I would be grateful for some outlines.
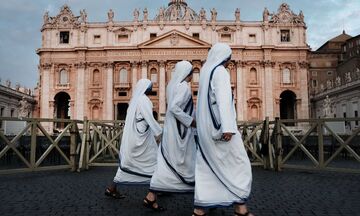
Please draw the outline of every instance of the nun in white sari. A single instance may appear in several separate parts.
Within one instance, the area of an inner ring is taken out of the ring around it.
[[[162,140],[158,152],[157,167],[151,179],[150,187],[150,191],[144,200],[145,206],[152,209],[157,210],[156,197],[155,192],[193,192],[195,183],[195,159],[196,147],[193,130],[190,126],[195,126],[195,113],[192,96],[191,89],[188,82],[192,79],[192,66],[190,62],[186,61],[181,61],[176,64],[173,76],[167,87],[167,102],[168,106],[165,119]]]
[[[251,189],[252,178],[251,165],[239,132],[237,128],[235,108],[231,88],[230,75],[225,68],[231,58],[231,49],[227,44],[217,43],[210,49],[207,60],[200,72],[200,76],[196,115],[198,139],[197,140],[198,148],[196,156],[195,179],[195,192],[194,203],[195,209],[193,215],[205,215],[205,209],[208,208],[234,205],[235,209],[235,215],[253,215],[248,212],[245,204],[249,197]]]
[[[128,107],[121,144],[119,158],[119,167],[113,181],[114,183],[112,186],[106,189],[105,194],[119,199],[116,189],[116,184],[149,184],[156,166],[157,154],[158,146],[154,137],[160,136],[162,129],[153,116],[153,106],[151,101],[146,95],[147,92],[151,91],[152,85],[151,81],[147,79],[141,79],[137,83],[131,100]]]

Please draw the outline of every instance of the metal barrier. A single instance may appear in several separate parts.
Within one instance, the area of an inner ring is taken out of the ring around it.
[[[5,134],[3,130],[0,130],[0,159],[5,160],[0,167],[0,174],[5,173],[46,170],[51,170],[69,168],[74,171],[76,170],[76,149],[78,145],[78,140],[81,136],[79,130],[78,124],[82,124],[82,121],[62,119],[38,119],[22,118],[24,119],[0,117],[0,121],[3,123],[9,122],[16,123],[18,130],[17,134],[11,135]],[[48,130],[55,124],[61,124],[65,127],[60,131],[56,133],[50,133]],[[56,163],[52,163],[52,160],[48,157],[55,154],[60,157]],[[11,163],[6,163],[6,161],[12,162],[17,159],[16,166]],[[46,131],[44,125],[49,126]],[[61,142],[63,146],[59,147]],[[19,127],[20,125],[24,128]]]
[[[292,120],[275,120],[274,139],[276,163],[275,164],[276,170],[280,171],[284,168],[297,168],[317,170],[343,171],[360,173],[360,127],[345,130],[346,125],[357,125],[360,120],[360,118],[341,118],[337,119],[314,119]],[[296,151],[301,152],[303,157],[290,162],[290,160],[296,158]],[[300,129],[292,130],[293,126],[287,126],[286,124],[298,125]],[[308,164],[305,159],[309,159],[312,163]],[[341,133],[334,130],[344,129]],[[329,163],[333,163],[332,167]],[[351,124],[351,122],[356,123],[356,124]]]
[[[266,169],[270,169],[274,167],[272,153],[273,148],[272,143],[269,142],[269,118],[266,118],[265,121],[243,122],[238,122],[238,128],[242,136],[243,142],[248,154],[251,161],[252,165],[258,165],[262,166]]]
[[[118,166],[118,157],[120,146],[121,139],[124,125],[124,121],[111,121],[101,120],[103,121],[87,120],[85,117],[84,124],[84,130],[83,141],[81,147],[80,154],[79,167],[78,172],[82,169],[89,169],[89,166]]]
[[[0,173],[7,173],[25,171],[50,170],[68,168],[73,171],[87,169],[91,166],[117,166],[121,139],[125,121],[98,121],[85,119],[84,121],[60,119],[29,119],[7,118],[1,117],[0,121],[23,122],[23,128],[17,133],[12,136],[7,135],[0,129]],[[243,139],[244,144],[253,165],[280,171],[285,168],[297,168],[317,170],[327,170],[353,172],[360,172],[360,126],[349,129],[349,125],[354,126],[360,122],[360,118],[316,119],[282,120],[269,121],[267,117],[264,121],[248,122],[239,122],[238,127]],[[64,127],[61,131],[54,133],[49,132],[51,126],[60,125]],[[340,133],[338,130],[346,126],[348,128]],[[21,167],[14,167],[13,163],[21,164]]]

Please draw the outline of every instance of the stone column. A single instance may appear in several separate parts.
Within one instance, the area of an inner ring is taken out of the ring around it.
[[[132,69],[132,92],[134,91],[137,81],[138,66],[138,62],[135,61],[131,63]]]
[[[165,69],[165,63],[164,61],[160,61],[159,80],[159,120],[164,120],[166,111],[166,88]]]
[[[273,82],[273,70],[274,62],[268,61],[264,61],[263,66],[264,64],[264,88],[263,90],[265,98],[264,97],[265,116],[263,117],[269,117],[269,118],[271,121],[274,117],[274,105]]]
[[[75,108],[75,101],[74,100],[70,100],[69,105],[69,112],[68,113],[70,117],[70,119],[76,119],[74,118]]]
[[[147,65],[148,67],[147,61],[142,61],[142,73],[141,78],[146,79],[147,77]]]
[[[301,91],[300,90],[301,105],[298,107],[301,108],[297,110],[298,114],[298,119],[308,119],[309,117],[309,108],[308,87],[307,89],[308,83],[307,75],[308,73],[308,68],[309,64],[306,62],[304,61],[299,63],[299,71],[300,79],[299,84]]]
[[[237,72],[236,78],[237,76],[236,85],[237,104],[236,108],[237,116],[237,121],[243,121],[246,119],[245,115],[246,103],[246,83],[245,72],[243,67],[245,66],[244,62],[240,61],[237,61],[236,64],[236,74]]]
[[[114,64],[111,62],[109,62],[105,64],[106,72],[106,82],[104,107],[105,107],[104,112],[105,110],[104,117],[103,115],[104,120],[113,120],[114,118],[114,113],[113,94],[113,70]]]
[[[51,101],[47,101],[47,105],[49,108],[49,116],[45,118],[55,119],[57,117],[55,111],[55,101],[53,100],[49,100]],[[55,126],[55,122],[42,122],[41,124],[44,126],[45,130],[51,134],[53,133],[53,129]]]
[[[50,70],[53,70],[54,66],[51,66],[53,65],[46,63],[48,64],[45,64],[41,65],[41,71],[42,69],[41,75],[42,73],[41,86],[41,93],[40,112],[40,118],[53,118],[52,113],[50,113],[50,108],[49,104],[50,98]],[[50,131],[49,124],[45,125],[44,125],[46,130]],[[51,88],[54,88],[54,86],[51,86]]]
[[[85,100],[86,96],[85,86],[86,82],[85,77],[85,70],[86,64],[83,62],[79,62],[81,63],[75,64],[75,65],[77,77],[76,86],[74,86],[75,92],[75,105],[76,113],[73,114],[74,119],[76,119],[80,120],[84,118],[85,112],[84,114],[85,108],[85,104],[87,104]]]

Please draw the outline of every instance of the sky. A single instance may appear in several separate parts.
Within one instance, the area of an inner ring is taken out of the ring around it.
[[[157,12],[158,8],[166,6],[169,0],[1,0],[0,9],[0,78],[3,85],[8,78],[14,87],[16,83],[29,88],[34,88],[38,80],[38,69],[39,59],[36,53],[36,49],[41,47],[41,34],[40,30],[43,22],[42,18],[45,11],[49,11],[49,16],[57,16],[62,5],[66,3],[71,9],[75,15],[79,15],[79,11],[84,8],[87,12],[89,22],[103,22],[107,21],[107,12],[111,7],[115,14],[114,21],[132,20],[132,13],[135,7],[141,10],[147,6],[149,13],[149,18],[154,18]],[[271,12],[276,12],[281,3],[288,3],[292,11],[297,14],[302,10],[304,14],[307,27],[307,41],[311,48],[315,50],[328,40],[342,33],[344,29],[348,35],[355,36],[360,34],[360,27],[358,17],[360,17],[360,0],[186,0],[189,6],[198,12],[203,6],[207,11],[207,17],[210,13],[210,9],[215,7],[218,12],[218,19],[233,20],[235,8],[240,8],[241,12],[241,20],[248,21],[258,21],[262,20],[262,13],[265,6]]]

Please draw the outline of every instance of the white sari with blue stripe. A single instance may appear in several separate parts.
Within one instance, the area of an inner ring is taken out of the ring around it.
[[[198,96],[196,117],[197,121],[198,147],[196,157],[195,180],[195,192],[194,207],[204,208],[218,206],[228,206],[237,203],[245,203],[250,195],[252,179],[251,165],[239,132],[237,128],[236,119],[236,113],[231,90],[230,75],[222,65],[231,55],[231,50],[229,46],[225,44],[218,43],[212,47],[209,52],[207,60],[200,73],[199,92]],[[222,141],[221,138],[223,133],[233,133],[232,139],[228,142]]]

